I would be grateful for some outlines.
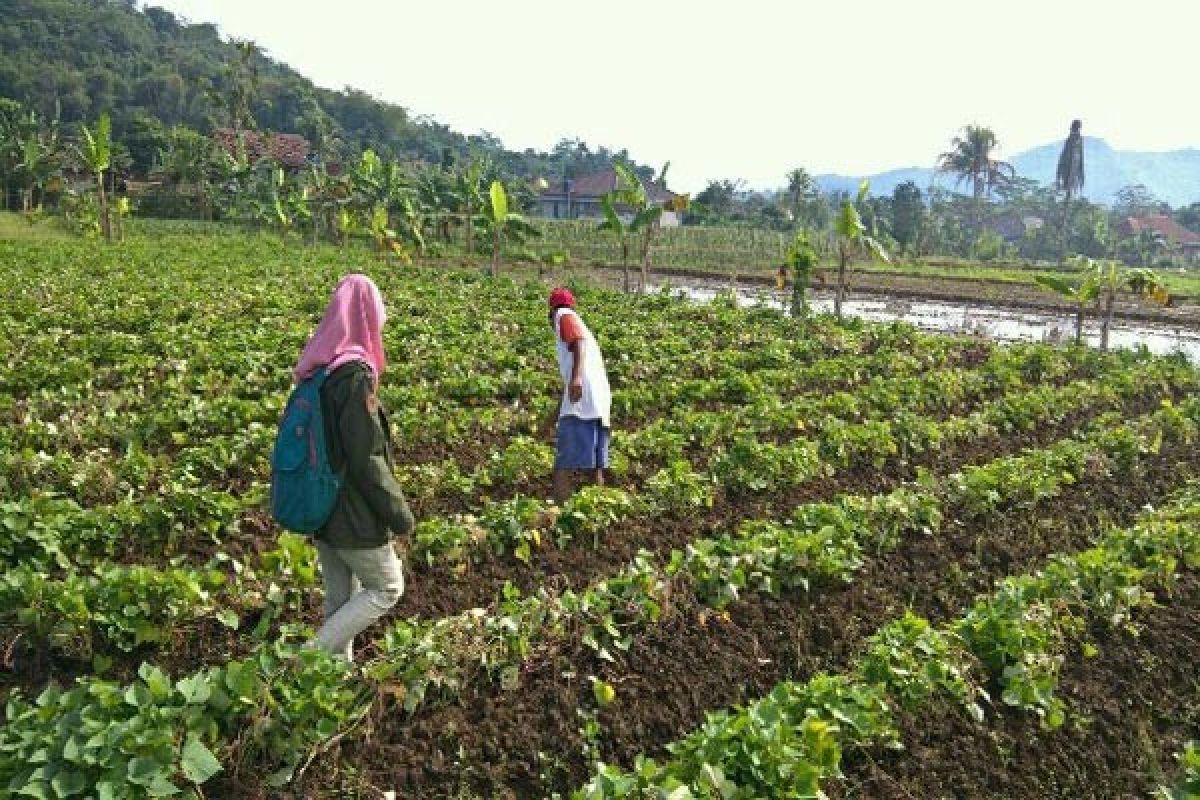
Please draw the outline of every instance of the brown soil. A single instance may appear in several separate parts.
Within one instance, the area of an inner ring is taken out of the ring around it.
[[[1095,658],[1071,652],[1061,679],[1060,693],[1070,708],[1068,723],[1056,732],[1043,730],[1034,716],[1003,708],[985,727],[971,722],[957,709],[932,706],[920,713],[901,717],[902,752],[850,751],[844,761],[845,780],[831,793],[836,797],[906,800],[916,798],[1102,798],[1106,800],[1144,798],[1161,784],[1170,784],[1176,776],[1175,755],[1200,729],[1200,575],[1186,574],[1172,593],[1160,595],[1161,607],[1140,609],[1133,614],[1137,633],[1094,624],[1087,638],[1100,650]]]
[[[1071,434],[1096,415],[1079,414],[1025,436],[994,436],[961,446],[925,453],[909,461],[888,463],[883,469],[866,468],[841,470],[832,478],[815,480],[770,497],[732,497],[720,491],[712,509],[691,518],[669,516],[633,519],[606,533],[597,549],[588,542],[575,542],[562,549],[551,547],[537,551],[528,565],[507,556],[490,557],[464,571],[437,564],[431,567],[409,564],[406,594],[393,612],[396,616],[440,616],[490,604],[507,582],[525,591],[546,585],[548,576],[555,586],[579,588],[600,576],[617,571],[643,549],[661,558],[692,541],[735,529],[740,522],[750,519],[785,518],[797,505],[831,499],[845,493],[871,495],[886,492],[915,477],[919,466],[932,468],[939,474],[947,474],[968,465],[982,464],[1028,447],[1043,446]],[[1142,414],[1157,405],[1156,398],[1143,398],[1129,413]]]
[[[587,775],[579,709],[594,708],[588,676],[596,675],[616,687],[617,704],[600,714],[599,754],[604,760],[628,765],[636,753],[660,754],[663,746],[699,725],[705,712],[760,696],[781,680],[804,680],[820,670],[839,670],[858,651],[865,637],[909,607],[937,622],[950,617],[1000,576],[1033,570],[1049,553],[1079,549],[1090,541],[1105,522],[1128,523],[1146,503],[1159,499],[1200,467],[1200,455],[1191,448],[1166,448],[1145,473],[1130,479],[1102,478],[1071,487],[1046,507],[1008,514],[980,525],[960,522],[952,512],[941,535],[908,539],[895,551],[872,560],[849,586],[825,586],[775,599],[754,595],[734,605],[726,619],[677,594],[666,621],[636,634],[628,650],[608,664],[578,642],[528,672],[515,692],[482,685],[468,689],[457,704],[428,709],[409,719],[397,708],[381,707],[368,737],[343,747],[341,756],[374,785],[394,787],[406,797],[446,797],[466,788],[484,797],[535,797],[577,786]]]
[[[770,497],[732,497],[719,493],[713,508],[693,518],[670,516],[630,520],[607,534],[597,549],[584,541],[536,551],[529,565],[508,557],[491,557],[463,572],[441,565],[430,567],[406,561],[406,592],[389,617],[438,617],[492,604],[506,583],[528,592],[541,587],[578,589],[603,576],[617,572],[643,549],[662,559],[699,538],[734,530],[743,520],[786,518],[796,506],[849,494],[873,495],[885,492],[914,477],[920,465],[944,475],[968,465],[982,464],[1029,447],[1045,446],[1075,432],[1096,415],[1086,412],[1022,436],[991,437],[954,449],[936,451],[909,462],[887,464],[884,469],[843,470],[833,478],[816,480]],[[181,624],[173,633],[193,643],[189,648],[146,645],[127,655],[106,646],[101,651],[115,655],[111,678],[132,677],[141,661],[149,659],[172,674],[190,671],[199,664],[220,662],[240,656],[253,642],[245,633],[255,625],[261,609],[251,609],[236,633],[208,619]],[[19,643],[9,668],[0,675],[0,687],[20,686],[34,693],[51,680],[66,682],[90,669],[88,662],[31,649],[27,643]],[[1126,409],[1132,415],[1144,413],[1159,405],[1156,397],[1146,396]],[[304,619],[319,624],[319,604],[311,597],[307,608],[290,622]],[[258,537],[247,542],[259,552],[269,545],[269,538]],[[371,656],[371,644],[364,641],[361,652],[365,658]]]

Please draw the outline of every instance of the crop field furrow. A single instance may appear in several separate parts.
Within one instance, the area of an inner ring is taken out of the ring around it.
[[[708,304],[572,285],[604,355],[613,390],[612,461],[603,487],[581,486],[563,503],[550,502],[554,412],[562,389],[541,274],[489,275],[430,264],[399,266],[358,245],[306,245],[221,225],[139,228],[112,248],[64,237],[0,241],[0,270],[10,286],[0,325],[0,798],[287,797],[542,798],[699,798],[985,796],[994,783],[1006,797],[1127,796],[1194,779],[1200,752],[1173,759],[1197,733],[1196,647],[1200,498],[1192,483],[1200,474],[1200,371],[1181,357],[920,334],[910,327],[782,313],[720,297]],[[281,531],[269,513],[272,449],[297,354],[321,317],[331,286],[349,270],[370,274],[385,296],[387,365],[377,387],[394,439],[394,472],[418,520],[412,535],[397,538],[407,585],[398,603],[354,639],[355,663],[309,645],[322,618],[322,577],[310,539]]]
[[[178,551],[170,543],[177,531],[205,532],[213,543],[261,535],[260,509],[266,488],[260,483],[245,487],[230,483],[220,463],[231,459],[243,466],[236,473],[247,474],[247,461],[264,465],[272,431],[251,425],[249,435],[237,443],[217,441],[178,453],[166,476],[154,476],[160,462],[141,455],[120,475],[88,468],[69,455],[60,456],[61,479],[92,495],[106,490],[127,494],[133,486],[161,487],[157,501],[141,507],[125,498],[111,506],[90,502],[82,528],[110,527],[108,539],[125,542],[123,560],[139,559],[138,544],[158,550],[165,535],[170,555]],[[737,416],[718,429],[718,437],[709,436],[705,451],[713,455],[701,468],[707,476],[709,463],[722,458],[725,442],[744,441],[757,430],[791,430],[789,442],[803,435],[822,434],[818,448],[834,466],[852,471],[852,459],[907,459],[907,451],[931,445],[929,421],[944,417],[941,412],[926,419],[914,416],[928,405],[946,413],[979,408],[975,393],[961,380],[954,391],[936,384],[901,379],[900,385],[913,395],[905,407],[907,423],[891,428],[875,423],[843,425],[844,402],[835,398],[828,412],[774,414],[749,427],[746,434],[737,434]],[[1102,382],[1078,381],[1059,392],[1055,387],[1074,374],[1073,370],[1056,373],[1056,378],[1034,393],[1022,388],[1021,357],[1013,361],[1000,357],[985,376],[985,385],[1010,392],[984,406],[980,420],[1001,431],[1030,425],[1040,413],[1061,413],[1093,395],[1103,401]],[[429,492],[441,485],[469,486],[493,484],[503,476],[520,482],[526,493],[545,479],[551,456],[549,448],[525,437],[513,441],[489,470],[464,475],[457,466],[441,472],[406,468],[401,481]],[[1114,386],[1127,395],[1140,391],[1155,392],[1178,381],[1192,380],[1190,373],[1150,363],[1129,365]],[[892,381],[874,381],[856,404],[861,415],[875,408],[895,411],[906,395],[894,393]],[[8,471],[9,483],[53,491],[57,485],[44,474],[31,475]],[[70,513],[67,501],[56,502],[68,510],[59,522],[77,541],[88,541],[78,533],[80,513]],[[188,538],[191,559],[203,558],[203,539]],[[650,483],[667,478],[663,491],[671,489],[671,474],[649,476]],[[1094,380],[1100,381],[1118,365],[1104,366]],[[430,553],[423,552],[418,538],[417,560],[423,563]],[[626,477],[618,476],[617,485],[629,488]],[[795,420],[806,420],[808,424],[801,431]],[[422,494],[414,493],[418,513]],[[953,371],[933,378],[959,375]],[[211,459],[200,455],[211,450]]]
[[[147,648],[168,635],[164,653],[173,652],[173,645],[192,628],[206,625],[217,608],[238,608],[226,629],[240,624],[242,618],[260,618],[267,589],[248,572],[227,576],[219,562],[205,569],[160,571],[150,567],[129,568],[101,563],[89,566],[93,576],[69,568],[66,579],[45,579],[37,568],[24,567],[8,572],[0,585],[0,608],[24,609],[16,622],[0,613],[0,630],[8,628],[7,641],[20,636],[44,643],[57,654],[67,656],[60,666],[72,672],[80,658],[115,647],[141,659],[154,653]],[[473,597],[479,597],[478,605],[489,605],[507,584],[527,591],[551,575],[562,585],[579,585],[620,566],[609,561],[620,552],[628,552],[627,562],[639,549],[663,557],[674,547],[688,546],[717,527],[680,526],[671,514],[649,518],[659,526],[651,529],[648,548],[638,548],[634,539],[618,550],[607,535],[602,551],[610,560],[560,561],[548,572],[542,563],[529,563],[523,571],[506,562],[491,562],[500,575],[492,585],[482,582],[488,564],[480,564],[467,576],[459,570],[420,569],[408,593],[396,611],[396,615],[417,614],[425,616],[462,611]],[[437,609],[422,606],[426,587],[439,587],[463,606]],[[1030,439],[1015,435],[998,441],[1002,451],[1042,439],[1052,440],[1056,434],[1043,430]],[[57,673],[60,661],[29,661],[34,674]],[[1051,404],[1043,405],[1074,424],[1084,421],[1067,406]],[[937,467],[948,471],[957,466],[953,449],[940,451]],[[216,642],[235,649],[224,657],[240,655],[227,630]],[[267,563],[285,557],[301,565],[304,557],[285,553],[265,556]],[[674,530],[690,531],[692,539],[677,542],[668,533]],[[744,520],[723,517],[720,526],[731,530]],[[1138,405],[1154,405],[1156,395],[1138,395]],[[623,532],[637,525],[637,519],[625,519],[619,525]],[[311,559],[301,567],[312,575]],[[187,653],[188,662],[195,664],[195,652]],[[1023,424],[1037,429],[1034,417]],[[117,655],[118,666],[130,657]],[[789,509],[779,508],[773,513],[783,515]],[[553,559],[555,553],[548,551],[544,558]],[[306,617],[316,611],[309,605]],[[573,547],[568,552],[587,552]]]
[[[97,564],[95,578],[72,574],[68,580],[45,580],[32,570],[10,572],[5,578],[10,608],[26,607],[24,624],[7,626],[17,634],[31,634],[34,641],[56,642],[55,652],[87,655],[98,643],[120,644],[120,649],[130,653],[135,646],[156,642],[169,633],[172,641],[211,619],[215,608],[236,609],[226,628],[240,625],[242,619],[259,619],[268,588],[242,574],[225,577],[218,563],[205,570],[172,570],[163,574],[149,567],[133,570]],[[576,566],[574,571],[557,565],[549,572],[540,560],[519,571],[502,562],[493,566],[501,574],[491,586],[479,578],[487,576],[485,564],[465,576],[454,570],[419,570],[410,591],[395,613],[427,616],[462,611],[473,597],[479,597],[478,605],[489,605],[507,584],[528,591],[550,575],[561,585],[582,585],[597,576],[618,567],[602,560],[558,562]],[[624,549],[630,557],[641,549],[655,556],[664,556],[674,547],[688,546],[715,529],[678,526],[678,520],[666,515],[660,521],[662,534],[648,538],[649,547],[638,548],[634,539]],[[1020,435],[1000,439],[992,431],[985,440],[997,446],[991,453],[997,456],[1033,443],[1055,440],[1058,433],[1071,430],[1037,425],[1035,416],[1022,424],[1035,431],[1031,438]],[[463,605],[435,610],[421,604],[426,598],[424,587],[444,587],[445,594]],[[1051,402],[1043,405],[1075,426],[1087,421],[1065,405]],[[936,468],[950,472],[959,465],[954,448],[940,450]],[[1126,410],[1133,412],[1137,406],[1152,407],[1158,400],[1157,394],[1137,394]],[[678,542],[668,535],[670,530],[690,530],[695,538]],[[619,552],[607,537],[602,552],[610,557]],[[722,526],[730,531],[746,520],[723,519]],[[789,509],[779,508],[760,519],[785,515]],[[145,612],[131,614],[120,609],[143,606]],[[849,490],[848,484],[832,490],[830,496]],[[619,526],[626,530],[637,522],[626,519]],[[140,658],[151,654],[145,647],[139,647]],[[227,631],[217,641],[231,638]],[[302,567],[312,573],[310,562]],[[236,649],[225,656],[239,655]],[[71,669],[72,660],[63,663]]]
[[[135,476],[143,484],[184,480],[201,481],[209,487],[238,491],[265,477],[270,446],[279,409],[268,393],[281,391],[277,386],[256,402],[190,396],[186,406],[159,408],[143,419],[112,407],[104,412],[105,432],[97,437],[66,414],[43,418],[27,411],[20,413],[9,454],[0,463],[5,480],[17,491],[54,491],[88,504],[112,502]],[[430,464],[435,451],[464,473],[487,470],[489,453],[507,448],[513,434],[536,433],[536,419],[545,419],[550,403],[544,408],[524,413],[502,408],[491,414],[480,411],[463,420],[460,430],[441,432],[446,440],[463,443],[444,452],[403,436],[395,455],[411,469]],[[866,379],[882,374],[909,376],[937,365],[910,360],[911,367],[897,366],[885,355],[874,359],[873,367],[838,371],[839,381]],[[819,396],[831,388],[816,381],[788,400]],[[420,416],[453,419],[443,410],[425,408]],[[652,397],[646,404],[662,413],[662,398]],[[767,392],[754,394],[755,400],[769,401],[780,396]],[[627,427],[623,435],[634,437],[640,429]],[[481,438],[495,443],[495,448],[481,447]],[[426,435],[437,426],[424,423]]]
[[[276,397],[285,387],[265,383],[252,399],[236,399],[221,395],[229,378],[216,378],[216,384],[200,394],[186,392],[177,398],[159,398],[144,415],[122,405],[128,396],[113,391],[109,402],[85,393],[80,396],[100,419],[94,428],[68,410],[16,408],[10,414],[16,427],[7,467],[19,489],[21,482],[70,494],[85,489],[65,479],[81,473],[122,472],[126,462],[167,457],[186,470],[190,459],[207,468],[199,477],[235,489],[262,471],[279,409]],[[511,405],[488,409],[452,408],[424,403],[396,402],[401,411],[393,415],[399,428],[412,416],[416,436],[400,433],[396,456],[405,464],[426,465],[441,449],[420,438],[433,436],[464,443],[447,454],[460,469],[473,470],[491,450],[481,446],[480,437],[502,449],[511,435],[536,432],[537,421],[544,419],[553,402],[550,391],[544,392],[544,402],[524,411],[518,398]],[[787,375],[799,388],[799,394],[777,380],[727,384],[731,379],[683,383],[683,400],[675,391],[676,403],[688,403],[688,391],[699,397],[712,394],[711,408],[743,403],[751,397],[760,402],[780,398],[787,391],[789,401],[821,395],[836,387],[880,377],[912,376],[940,365],[936,359],[898,359],[899,353],[879,352],[857,363],[829,362],[812,370],[788,370]],[[654,419],[670,412],[669,397],[658,392],[630,400],[623,431],[626,436],[639,431],[639,417],[648,412]],[[61,459],[81,464],[65,477],[34,456],[50,449]],[[229,437],[245,438],[247,430],[260,433],[249,452]],[[105,496],[80,496],[81,502],[96,502]],[[457,429],[439,427],[439,422],[456,423]],[[384,400],[401,400],[383,391]]]
[[[786,592],[777,598],[749,591],[722,612],[677,590],[671,597],[671,615],[632,637],[625,649],[609,649],[610,661],[581,643],[559,651],[521,678],[520,691],[504,692],[483,685],[453,705],[419,715],[411,723],[393,714],[382,715],[376,780],[406,781],[412,796],[436,797],[468,787],[482,797],[510,790],[539,794],[545,771],[557,775],[550,784],[560,791],[580,782],[589,746],[606,760],[625,764],[637,753],[651,753],[701,723],[706,712],[767,692],[780,680],[795,680],[844,666],[880,624],[909,608],[939,621],[959,611],[972,596],[1000,576],[1031,566],[1050,553],[1087,546],[1111,524],[1128,524],[1147,502],[1164,498],[1181,481],[1200,474],[1200,460],[1191,444],[1178,442],[1147,458],[1144,470],[1091,476],[1062,486],[1056,495],[1029,508],[979,517],[965,506],[946,508],[939,533],[904,537],[893,550],[868,560],[848,585],[822,584],[811,592]],[[595,716],[603,734],[593,744],[585,740],[579,720],[562,710],[593,706],[591,676],[612,686],[620,700]],[[501,761],[487,743],[509,741]]]
[[[902,751],[878,748],[847,750],[841,767],[846,775],[826,788],[833,799],[907,800],[913,797],[963,796],[986,798],[1084,797],[1147,798],[1161,785],[1172,786],[1179,772],[1177,757],[1200,732],[1200,590],[1200,573],[1184,572],[1176,585],[1157,593],[1158,605],[1133,609],[1128,624],[1116,626],[1093,620],[1078,642],[1068,650],[1056,691],[1068,706],[1068,720],[1062,727],[1048,731],[1037,716],[1001,708],[985,727],[974,723],[958,709],[939,703],[898,715],[897,724]]]
[[[353,708],[354,698],[363,688],[355,689],[353,682],[318,708],[306,708],[279,704],[291,695],[294,680],[311,683],[315,690],[330,692],[329,680],[338,681],[338,670],[326,662],[314,661],[316,654],[291,667],[288,660],[280,661],[269,646],[247,660],[230,663],[214,670],[206,670],[180,680],[175,690],[171,690],[169,680],[155,669],[145,666],[139,672],[142,678],[125,691],[103,683],[89,682],[66,694],[53,692],[42,701],[50,706],[85,708],[114,692],[124,691],[126,697],[144,694],[146,700],[138,702],[134,709],[109,706],[103,712],[96,706],[88,713],[96,724],[104,725],[103,719],[110,717],[122,726],[147,724],[140,717],[145,713],[168,714],[162,719],[174,719],[174,704],[181,701],[191,703],[187,698],[199,692],[207,699],[214,679],[222,681],[246,696],[236,702],[236,713],[226,721],[236,731],[242,714],[254,713],[254,704],[266,700],[260,694],[265,691],[274,698],[268,718],[274,720],[279,713],[278,724],[283,725],[286,719],[296,720],[314,714],[325,720],[347,713]],[[1139,424],[1146,430],[1141,434],[1117,430],[1096,441],[1113,461],[1113,466],[1128,470],[1135,469],[1139,462],[1136,453],[1158,438],[1195,437],[1195,425],[1176,413],[1165,411],[1154,414],[1152,425]],[[1013,502],[1032,492],[1023,502],[1027,503],[1038,497],[1053,497],[1036,477],[1031,481],[1016,481],[1013,485]],[[288,727],[290,740],[318,742],[327,735],[318,733],[327,722],[323,722],[315,729]],[[950,487],[964,486],[968,488],[951,489],[968,498],[986,498],[987,493],[980,494],[981,487],[968,479],[966,485],[954,480]],[[270,731],[282,730],[273,723],[263,727],[261,735],[278,742],[278,734]],[[1079,469],[1089,462],[1084,456],[1087,448],[1076,447],[1075,463]],[[383,698],[392,696],[387,679],[379,688]],[[1060,468],[1047,465],[1045,477],[1055,476]],[[1020,460],[1013,462],[1014,468],[1024,472],[1030,469]],[[64,746],[61,739],[51,745],[56,752]],[[371,666],[369,673],[376,676],[387,675]],[[972,513],[977,515],[982,510],[971,505]],[[209,713],[201,707],[193,710],[199,714]],[[160,711],[155,712],[156,703],[163,703]],[[1058,477],[1060,489],[1066,478]],[[993,508],[991,513],[998,513],[1002,510]],[[1095,463],[1101,467],[1104,458]],[[130,714],[136,714],[133,718],[125,719]],[[392,719],[391,714],[382,719]]]
[[[857,752],[865,761],[867,748],[891,750],[886,762],[904,761],[907,773],[923,772],[919,762],[942,757],[958,771],[974,766],[962,753],[921,746],[898,759],[902,714],[953,707],[958,726],[985,730],[993,718],[1007,728],[1021,712],[1046,731],[1087,731],[1095,721],[1087,709],[1069,704],[1086,698],[1064,694],[1063,679],[1066,656],[1099,657],[1097,642],[1129,637],[1140,609],[1145,617],[1158,613],[1156,594],[1173,607],[1175,593],[1190,591],[1200,559],[1200,498],[1194,485],[1165,499],[1162,509],[1145,511],[1125,527],[1108,528],[1088,549],[1052,555],[1038,572],[1005,578],[956,618],[938,626],[910,610],[877,630],[846,670],[778,683],[768,694],[744,706],[712,714],[690,734],[672,744],[660,763],[640,759],[632,773],[601,765],[584,790],[571,795],[578,800],[643,797],[653,791],[716,791],[725,796],[816,796],[839,774],[844,751]],[[1002,781],[1037,793],[999,793],[983,774],[971,777],[968,796],[1060,796],[1053,777],[1047,785],[1009,773]],[[1060,763],[1040,772],[1088,784],[1085,796],[1126,796],[1089,780],[1107,775],[1071,774],[1070,766]],[[989,755],[1007,771],[1004,744],[988,736]],[[1138,741],[1147,731],[1117,724],[1115,737]],[[1118,778],[1118,783],[1141,782],[1143,786],[1157,774],[1145,771]],[[1174,645],[1170,655],[1186,659],[1196,647]],[[897,781],[885,796],[914,797]],[[1173,661],[1170,685],[1178,691],[1181,662]],[[1184,675],[1184,694],[1194,698],[1197,686]],[[1176,621],[1195,618],[1186,609],[1166,619]],[[1141,740],[1142,757],[1152,756],[1154,745]],[[1120,707],[1125,699],[1107,695],[1107,705]]]
[[[830,499],[842,494],[882,494],[914,478],[925,468],[941,475],[1030,447],[1048,444],[1074,432],[1113,407],[1101,404],[1098,409],[1085,406],[1046,426],[1030,422],[1031,431],[1003,434],[994,429],[900,458],[888,459],[883,468],[857,464],[794,486],[784,484],[765,497],[729,497],[718,492],[711,508],[644,516],[628,516],[601,533],[595,547],[585,542],[561,548],[549,545],[529,552],[526,559],[485,554],[477,563],[422,566],[418,558],[409,565],[415,576],[395,613],[434,616],[488,604],[507,583],[524,590],[540,585],[549,575],[564,586],[577,586],[599,575],[612,572],[644,550],[660,557],[718,530],[733,530],[748,520],[782,518],[799,504]],[[1148,392],[1115,407],[1132,416],[1156,408],[1161,398]],[[552,538],[553,531],[537,532],[538,538]],[[1059,406],[1053,410],[1061,414],[1071,406]]]

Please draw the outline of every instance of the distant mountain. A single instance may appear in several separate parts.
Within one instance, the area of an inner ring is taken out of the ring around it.
[[[1165,152],[1144,152],[1115,150],[1102,139],[1084,137],[1085,185],[1083,195],[1093,202],[1111,204],[1116,190],[1130,184],[1144,184],[1156,197],[1176,207],[1200,201],[1200,149],[1188,149]],[[1046,183],[1053,181],[1062,143],[1053,143],[1034,148],[1009,159],[1019,174]]]
[[[1117,151],[1100,138],[1085,137],[1084,145],[1086,182],[1083,195],[1093,202],[1111,205],[1116,191],[1125,185],[1142,183],[1157,197],[1176,207],[1200,201],[1200,149],[1193,148],[1164,152]],[[868,176],[818,175],[815,180],[824,191],[844,190],[854,192],[864,178],[870,179],[872,195],[890,194],[898,184],[911,180],[923,190],[932,185],[955,189],[955,176],[941,173],[931,168],[910,167],[892,170]],[[1053,181],[1062,142],[1055,142],[1024,151],[1009,159],[1019,175],[1047,183]]]

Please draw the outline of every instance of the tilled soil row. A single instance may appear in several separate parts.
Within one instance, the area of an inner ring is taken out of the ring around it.
[[[453,460],[462,472],[468,473],[484,465],[492,454],[503,451],[516,435],[527,432],[512,430],[476,431],[460,443],[426,442],[411,444],[402,439],[396,444],[396,462],[411,465],[428,465]],[[786,400],[797,400],[845,390],[875,377],[891,377],[885,365],[868,370],[852,379],[840,378],[806,386],[804,390],[789,394]],[[976,367],[985,361],[991,352],[991,347],[981,343],[980,347],[968,347],[948,353],[942,360],[928,365],[927,370]],[[432,499],[412,506],[418,517],[437,516],[469,511],[471,506],[459,496],[435,495]],[[682,409],[667,405],[635,414],[620,431],[626,435],[640,431]],[[692,403],[686,407],[692,411],[719,412],[736,410],[742,403],[730,400]],[[521,486],[522,494],[547,497],[551,494],[551,476],[547,474]],[[1073,380],[1093,377],[1090,369],[1076,368],[1065,376],[1045,381],[1045,385],[1063,385]],[[511,496],[515,490],[512,486],[499,485],[486,495],[494,499]],[[783,443],[801,436],[800,431],[763,437],[765,441]],[[637,478],[614,476],[614,486],[633,489]],[[663,467],[666,463],[657,463],[652,466],[639,465],[642,474]],[[999,397],[1001,392],[999,389],[976,402],[980,404]],[[699,453],[689,453],[690,458],[699,457]],[[939,416],[950,416],[952,411]]]
[[[829,789],[832,797],[879,800],[910,800],[914,798],[1103,798],[1107,800],[1145,798],[1160,785],[1172,785],[1177,775],[1175,754],[1200,732],[1200,575],[1185,572],[1172,593],[1160,593],[1158,607],[1136,609],[1132,617],[1136,632],[1095,623],[1084,640],[1098,648],[1098,654],[1070,653],[1060,679],[1059,694],[1068,704],[1068,723],[1056,731],[1043,730],[1035,716],[1003,707],[983,725],[972,722],[960,710],[938,703],[898,719],[904,751],[853,750],[844,754],[845,779]]]
[[[1086,411],[1026,435],[1007,439],[997,436],[967,443],[959,448],[926,453],[916,460],[873,468],[840,470],[837,476],[812,481],[772,497],[731,497],[719,492],[713,507],[695,518],[672,516],[630,519],[614,530],[595,548],[583,542],[537,550],[529,565],[509,556],[493,556],[461,573],[445,564],[426,567],[405,559],[406,591],[389,617],[437,617],[491,604],[507,583],[529,592],[539,587],[581,587],[628,564],[641,549],[661,557],[698,539],[734,529],[742,522],[753,519],[786,518],[796,506],[848,494],[874,495],[886,492],[915,477],[918,467],[931,467],[943,475],[967,465],[984,463],[1028,447],[1041,447],[1073,433],[1097,415]],[[142,646],[128,655],[117,653],[109,677],[131,679],[141,662],[148,660],[172,673],[194,669],[198,663],[216,663],[242,656],[254,641],[245,634],[259,622],[262,609],[252,609],[232,631],[213,619],[201,619],[174,630],[168,643]],[[38,650],[9,660],[0,678],[0,687],[19,686],[34,693],[52,679],[68,684],[74,676],[90,672],[90,662]],[[1144,397],[1130,404],[1128,414],[1143,414],[1158,405],[1158,398]],[[320,602],[311,596],[299,616],[319,625]],[[270,542],[265,534],[255,539],[261,549]],[[14,642],[0,630],[0,646]],[[364,641],[363,654],[370,656],[370,644]]]
[[[459,568],[447,564],[422,565],[406,560],[406,590],[392,616],[442,616],[490,604],[507,582],[526,592],[541,586],[578,587],[623,567],[642,549],[661,558],[697,539],[732,530],[747,519],[785,519],[797,505],[833,499],[842,494],[879,495],[915,478],[920,467],[929,468],[942,475],[1018,452],[1029,447],[1042,447],[1070,435],[1096,417],[1100,412],[1081,412],[1027,434],[1007,437],[999,434],[940,450],[928,451],[908,460],[893,460],[880,469],[867,465],[839,470],[834,476],[810,481],[773,496],[736,497],[719,490],[713,507],[693,517],[670,515],[632,518],[608,531],[597,549],[588,542],[574,542],[563,548],[548,546],[534,552],[528,565],[511,556],[488,555],[482,562]],[[1145,413],[1157,406],[1160,399],[1143,396],[1124,409],[1130,416]]]
[[[375,786],[394,787],[406,797],[480,796],[485,797],[540,797],[581,784],[589,771],[579,710],[595,708],[589,676],[596,676],[616,687],[616,703],[598,714],[602,732],[595,746],[603,760],[629,765],[637,753],[660,754],[664,746],[701,724],[706,712],[761,696],[782,680],[804,680],[821,670],[842,670],[871,633],[909,608],[939,623],[953,616],[1000,577],[1031,571],[1050,553],[1078,550],[1093,540],[1106,524],[1130,524],[1144,504],[1164,498],[1181,480],[1200,473],[1200,455],[1194,448],[1166,446],[1137,477],[1105,477],[1071,486],[1049,504],[981,522],[963,522],[952,508],[939,535],[906,539],[896,550],[871,560],[848,586],[823,586],[808,594],[795,593],[779,598],[748,596],[720,616],[679,592],[665,620],[639,633],[613,663],[601,660],[580,642],[564,648],[553,661],[528,669],[517,691],[504,691],[492,686],[470,687],[458,704],[432,709],[408,720],[398,708],[381,709],[372,732],[357,745],[343,747],[342,757]]]

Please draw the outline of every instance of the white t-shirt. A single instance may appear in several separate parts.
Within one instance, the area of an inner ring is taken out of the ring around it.
[[[559,308],[553,316],[558,364],[564,387],[559,417],[574,416],[584,419],[599,419],[604,427],[610,427],[611,392],[601,352],[595,338],[576,312],[569,308]],[[582,396],[578,402],[572,403],[569,396],[569,386],[574,365],[574,357],[564,337],[564,325],[567,335],[580,335],[584,354]]]

